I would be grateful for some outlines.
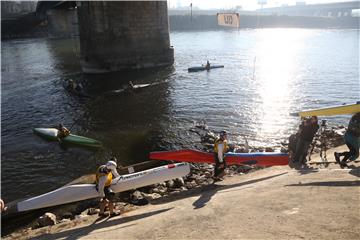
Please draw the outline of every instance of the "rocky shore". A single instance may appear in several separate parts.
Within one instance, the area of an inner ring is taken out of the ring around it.
[[[148,204],[152,201],[173,196],[173,197],[182,192],[200,188],[214,183],[212,176],[214,168],[213,165],[205,164],[191,164],[191,173],[184,177],[130,191],[120,193],[115,196],[115,203],[116,209],[123,213],[127,212]],[[2,221],[2,236],[8,235],[11,238],[13,231],[16,236],[20,233],[31,229],[35,229],[51,225],[55,225],[60,223],[73,221],[79,219],[92,215],[98,214],[98,199],[93,199],[74,204],[69,204],[53,208],[38,218],[29,220],[26,224],[21,224],[17,222],[10,223],[11,219]],[[313,143],[313,153],[317,153],[326,149],[332,148],[343,144],[343,134],[345,130],[345,126],[338,126],[324,129],[315,136]],[[268,147],[252,147],[245,144],[235,144],[231,145],[231,151],[238,152],[273,152],[275,151],[288,152],[288,141],[285,140],[280,146]],[[216,136],[213,132],[209,130],[205,124],[199,124],[189,130],[198,133],[201,139],[202,146],[202,150],[211,151]],[[226,169],[226,177],[230,177],[236,175],[243,175],[261,168],[261,167],[243,165],[239,166],[232,165]]]

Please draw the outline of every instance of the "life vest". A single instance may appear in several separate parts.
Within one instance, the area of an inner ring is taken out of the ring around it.
[[[67,128],[63,127],[59,130],[58,129],[57,137],[60,138],[64,138],[68,136],[69,134],[70,136],[70,132]]]
[[[104,176],[106,176],[106,178],[107,178],[105,183],[105,187],[110,186],[113,178],[113,176],[111,170],[108,174],[106,171],[106,167],[107,166],[103,165],[99,167],[96,172],[96,184],[100,183],[99,182],[99,179]]]
[[[216,140],[214,144],[214,152],[217,153],[218,153],[218,146],[219,144],[223,144],[223,153],[224,153],[228,150],[227,141],[228,140],[223,140],[219,138],[219,139]]]

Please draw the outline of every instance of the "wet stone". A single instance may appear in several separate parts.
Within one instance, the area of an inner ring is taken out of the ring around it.
[[[37,223],[38,221],[39,227],[43,227],[48,226],[55,225],[57,221],[56,215],[52,213],[45,213],[43,216],[39,217]]]

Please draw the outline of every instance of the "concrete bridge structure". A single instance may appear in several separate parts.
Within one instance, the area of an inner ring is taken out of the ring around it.
[[[120,71],[126,69],[135,69],[164,66],[173,64],[174,58],[174,51],[170,44],[168,14],[166,1],[56,1],[39,1],[37,5],[37,13],[40,17],[45,15],[48,23],[49,36],[60,36],[67,37],[79,35],[80,41],[81,63],[82,68],[85,73],[99,73]]]
[[[258,12],[268,14],[282,15],[295,16],[301,16],[324,17],[351,17],[352,10],[356,9],[360,9],[360,1],[351,1],[347,2],[330,3],[322,4],[300,4],[293,6],[286,6],[270,8],[265,8],[258,10]]]

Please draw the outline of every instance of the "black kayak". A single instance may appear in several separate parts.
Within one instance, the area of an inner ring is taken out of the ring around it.
[[[205,66],[200,66],[202,67],[194,67],[188,68],[188,72],[195,72],[207,70]],[[219,68],[224,68],[224,65],[212,65],[211,64],[210,69]]]

